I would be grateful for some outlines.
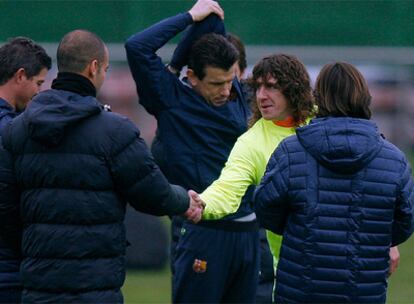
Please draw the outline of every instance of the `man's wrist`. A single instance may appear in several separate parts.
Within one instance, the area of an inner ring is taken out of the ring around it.
[[[190,12],[191,11],[186,11],[188,12],[183,13],[188,16],[188,18],[187,16],[189,22],[192,23],[194,23],[195,22],[194,17]]]

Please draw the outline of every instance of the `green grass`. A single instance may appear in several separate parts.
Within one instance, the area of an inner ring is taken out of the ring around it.
[[[170,273],[167,266],[164,270],[158,271],[128,271],[126,281],[123,288],[123,292],[126,304],[143,303],[171,303],[171,294]],[[387,303],[391,304],[406,303],[414,303],[414,259],[412,253],[414,250],[414,236],[409,241],[399,246],[401,259],[397,272],[392,275],[389,280],[389,286],[388,290]]]
[[[414,247],[414,235],[406,242],[399,246],[400,254],[400,263],[396,273],[391,276],[389,280],[389,285],[388,292],[387,303],[395,304],[400,303],[414,303],[414,261],[413,257]]]
[[[156,271],[144,271],[128,270],[126,280],[122,290],[126,304],[143,303],[171,303],[171,293],[170,272],[168,266],[164,270]]]

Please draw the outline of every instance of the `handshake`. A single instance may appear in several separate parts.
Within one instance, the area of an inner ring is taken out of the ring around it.
[[[185,218],[195,223],[199,222],[201,219],[204,210],[205,204],[201,199],[198,193],[192,190],[189,190],[188,193],[190,199],[190,203],[189,207],[185,213],[183,215]]]

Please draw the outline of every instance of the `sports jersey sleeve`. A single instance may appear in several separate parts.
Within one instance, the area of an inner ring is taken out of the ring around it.
[[[207,188],[201,195],[202,200],[206,203],[206,206],[203,215],[203,219],[219,219],[238,210],[243,196],[250,185],[258,183],[255,163],[256,159],[253,147],[241,136],[234,146],[230,154],[227,162],[221,172],[220,177]]]

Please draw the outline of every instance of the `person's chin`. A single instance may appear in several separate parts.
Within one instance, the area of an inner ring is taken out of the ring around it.
[[[224,100],[218,100],[213,103],[215,107],[216,105],[216,107],[223,106],[225,103],[226,105],[227,100],[226,99]]]
[[[269,111],[261,111],[262,117],[266,120],[277,120],[277,115],[276,115],[273,113]]]
[[[259,112],[260,111],[262,116],[265,117],[265,116],[269,116],[270,112],[269,108],[259,108]]]

